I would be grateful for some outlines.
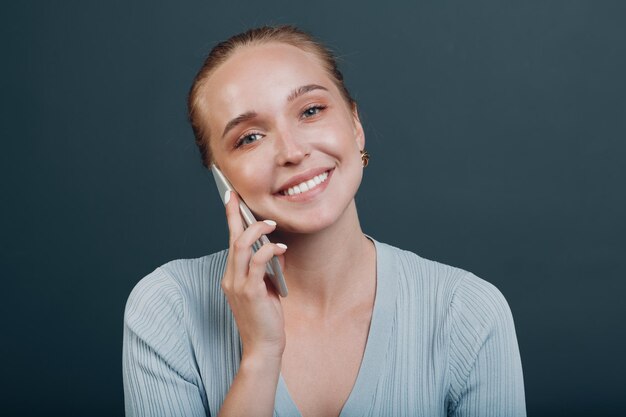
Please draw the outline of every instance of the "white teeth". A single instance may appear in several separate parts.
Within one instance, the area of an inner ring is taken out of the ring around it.
[[[325,172],[316,176],[293,187],[291,187],[281,193],[284,195],[296,195],[314,188],[325,181],[328,177],[328,172]]]

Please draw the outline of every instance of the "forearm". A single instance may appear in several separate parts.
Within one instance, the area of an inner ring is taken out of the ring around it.
[[[220,410],[218,417],[253,416],[272,416],[274,411],[274,405],[276,392],[281,365],[281,358],[252,358],[243,356],[239,370],[234,379],[230,389]]]

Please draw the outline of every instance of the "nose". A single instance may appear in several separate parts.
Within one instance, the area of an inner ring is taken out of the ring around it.
[[[280,165],[295,165],[301,163],[310,153],[308,143],[304,138],[299,138],[298,135],[294,135],[292,130],[288,129],[282,129],[275,134],[276,152],[276,162]]]

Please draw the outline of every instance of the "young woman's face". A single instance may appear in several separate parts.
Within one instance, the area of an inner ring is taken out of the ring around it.
[[[328,227],[342,216],[352,201],[362,178],[362,168],[359,150],[364,147],[364,132],[355,111],[350,108],[316,56],[282,42],[240,48],[210,76],[200,93],[200,103],[215,163],[230,181],[235,189],[259,219],[272,219],[277,221],[279,230],[303,233],[310,233]]]

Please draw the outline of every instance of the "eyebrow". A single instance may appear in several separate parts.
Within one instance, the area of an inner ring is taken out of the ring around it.
[[[328,91],[328,89],[322,86],[314,84],[310,84],[298,88],[293,91],[287,98],[287,102],[291,102],[293,101],[302,95],[314,90],[320,89],[326,91]]]
[[[240,124],[249,120],[253,119],[259,115],[255,112],[251,111],[241,114],[228,122],[225,127],[222,135],[222,139],[225,137],[228,132],[239,124]]]
[[[240,124],[248,121],[258,116],[259,114],[253,111],[248,111],[232,119],[227,123],[225,127],[222,136],[222,140],[226,135],[227,133],[235,127]],[[328,91],[328,88],[315,84],[308,84],[300,87],[291,92],[287,99],[288,103],[293,101],[299,97],[311,91],[317,90],[321,90]]]

